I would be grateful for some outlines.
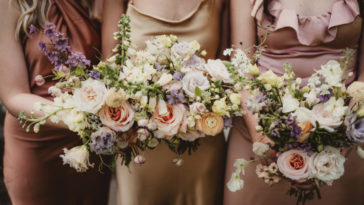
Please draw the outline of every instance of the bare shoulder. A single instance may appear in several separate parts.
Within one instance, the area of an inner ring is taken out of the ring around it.
[[[21,11],[17,2],[17,0],[0,0],[0,12],[2,17],[0,19],[0,28],[2,28],[3,32],[0,32],[0,42],[2,37],[6,36],[7,38],[10,34],[14,35],[15,30],[18,19],[21,14]]]

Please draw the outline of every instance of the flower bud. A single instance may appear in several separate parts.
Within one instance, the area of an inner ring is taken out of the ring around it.
[[[219,95],[215,95],[216,100],[217,99],[220,99],[220,96]]]
[[[132,43],[131,42],[130,46],[135,49],[138,47],[136,44]]]
[[[132,48],[128,48],[127,52],[131,55],[135,55],[136,54],[136,50],[135,50]]]
[[[297,78],[296,81],[296,85],[300,85],[302,83],[302,79],[301,78]]]
[[[117,54],[107,59],[107,60],[109,63],[113,63],[117,60],[117,56],[120,54]]]
[[[262,131],[263,131],[263,127],[259,125],[258,124],[255,128],[256,132],[258,132],[258,133]]]
[[[66,74],[67,74],[71,71],[70,70],[67,66],[63,65],[59,68],[59,71],[61,71]]]
[[[197,96],[199,97],[196,97],[196,101],[199,102],[201,101],[201,97]]]
[[[308,86],[304,86],[301,91],[303,93],[309,93],[310,92],[310,88]]]
[[[248,91],[251,89],[251,86],[249,85],[247,85],[243,88]]]
[[[127,40],[123,41],[123,45],[128,46],[130,45],[129,41],[125,41]]]
[[[200,53],[202,56],[206,56],[207,54],[206,50],[204,50]]]
[[[237,109],[238,111],[239,107],[237,104],[233,104],[232,106],[232,110],[236,111]]]
[[[261,76],[265,83],[266,82],[268,84],[269,84],[273,87],[277,87],[279,82],[278,81],[278,77],[270,70],[269,70],[266,72]]]
[[[138,135],[138,139],[142,141],[144,141],[149,135],[149,133],[147,129],[140,129],[137,131]]]
[[[364,159],[364,150],[358,145],[357,144],[356,149],[357,153],[360,158]]]
[[[57,82],[55,86],[58,88],[62,89],[66,87],[67,85],[67,83],[65,82],[58,82],[58,84]]]
[[[176,157],[178,158],[174,158],[173,160],[173,164],[174,163],[178,166],[182,166],[184,162],[184,160],[180,158]]]
[[[78,77],[74,76],[70,76],[68,82],[71,86],[74,86],[80,83],[80,81]]]
[[[272,88],[273,87],[269,84],[264,84],[264,88],[268,91],[270,91]]]
[[[348,75],[348,77],[352,77],[353,76],[353,72],[349,72]]]
[[[50,86],[52,87],[49,87],[48,92],[50,94],[53,96],[56,96],[57,97],[61,95],[62,94],[60,89],[54,86]]]
[[[248,69],[250,74],[256,77],[258,77],[260,75],[260,71],[258,67],[257,68],[256,63],[254,66],[250,64]]]
[[[232,93],[229,97],[229,98],[231,102],[232,103],[238,105],[242,104],[241,103],[242,94],[234,93]]]
[[[317,147],[318,152],[319,152],[323,151],[324,147],[322,144],[319,144]]]
[[[364,117],[364,106],[363,106],[358,110],[357,114],[357,118],[360,119]]]
[[[206,106],[202,103],[196,102],[197,103],[193,103],[191,106],[191,108],[192,112],[197,113],[204,113],[206,110]]]
[[[41,76],[43,75],[38,75],[35,77],[35,81],[38,86],[40,86],[44,84],[45,83],[45,79]]]
[[[148,147],[153,148],[157,146],[159,142],[158,141],[156,138],[152,138],[148,143]]]
[[[157,129],[157,125],[155,121],[154,120],[150,120],[148,126],[147,124],[148,130],[153,131]]]
[[[142,119],[138,121],[138,126],[141,127],[146,127],[148,125],[149,121],[148,119]]]
[[[140,164],[141,165],[145,163],[146,161],[145,157],[140,155],[137,155],[134,160],[134,161],[136,164]]]
[[[35,133],[38,133],[39,132],[40,124],[38,123],[36,124],[35,124],[33,128]]]
[[[170,39],[174,42],[177,42],[178,40],[177,36],[173,35],[170,35]]]

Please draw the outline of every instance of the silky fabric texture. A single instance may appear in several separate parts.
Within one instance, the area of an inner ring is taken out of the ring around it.
[[[35,134],[32,130],[27,133],[21,126],[15,117],[7,113],[5,121],[5,146],[4,165],[5,183],[13,204],[20,205],[104,205],[108,204],[108,194],[110,178],[110,170],[103,169],[104,174],[97,171],[101,159],[96,155],[91,153],[90,162],[95,164],[95,168],[89,168],[87,172],[79,173],[68,165],[64,165],[59,155],[63,154],[63,148],[69,149],[82,144],[79,136],[72,131],[46,127],[41,127],[39,133]],[[82,52],[93,64],[97,64],[97,50],[101,46],[100,41],[99,26],[92,21],[77,1],[69,0],[53,0],[49,14],[48,20],[56,25],[56,29],[69,38],[69,44],[74,52]],[[44,34],[35,33],[32,38],[25,38],[22,44],[28,69],[31,93],[53,100],[46,90],[56,82],[48,78],[43,86],[38,87],[33,79],[38,75],[47,76],[52,75],[53,66],[42,51],[38,50],[38,41],[50,42]],[[53,50],[52,46],[47,46],[48,50]]]
[[[132,162],[130,165],[130,170],[124,166],[120,166],[121,160],[117,161],[116,175],[117,181],[117,205],[126,205],[208,205],[221,204],[222,202],[226,144],[222,133],[217,136],[207,136],[199,141],[201,145],[198,149],[196,153],[190,156],[186,153],[180,157],[184,159],[184,164],[178,168],[172,161],[177,155],[172,152],[163,142],[157,146],[155,150],[146,150],[144,154],[146,159],[146,163],[140,166]],[[146,14],[140,11],[129,2],[127,13],[131,19],[132,35],[135,40],[133,41],[138,47],[138,49],[144,49],[146,45],[145,41],[154,36],[165,34],[173,34],[178,36],[180,42],[197,40],[201,45],[201,50],[206,50],[208,54],[206,58],[215,58],[219,43],[219,14],[214,0],[205,0],[194,10],[187,16],[179,21],[170,21]]]
[[[358,73],[356,61],[362,24],[362,19],[359,15],[359,6],[355,0],[342,0],[335,3],[331,11],[317,16],[303,16],[298,14],[293,10],[285,7],[275,0],[268,6],[271,12],[276,18],[274,23],[275,27],[270,33],[265,43],[268,47],[259,60],[258,65],[262,73],[270,69],[279,76],[284,75],[283,64],[287,61],[292,63],[292,69],[298,77],[303,79],[302,85],[306,85],[309,78],[312,74],[329,60],[340,60],[346,47],[354,50],[354,61],[348,70],[354,72],[354,76],[347,81],[346,85],[350,84]],[[307,202],[307,204],[314,205],[327,204],[334,205],[351,204],[355,205],[364,204],[364,163],[356,154],[355,149],[351,148],[346,152],[345,173],[341,178],[334,181],[332,186],[326,186],[321,188],[322,199]],[[241,177],[244,181],[244,189],[229,195],[229,199],[225,199],[224,204],[233,205],[296,204],[297,197],[284,195],[291,187],[289,182],[282,180],[271,187],[261,179],[257,177],[256,170],[257,163],[251,163],[245,170],[245,175]],[[235,117],[233,121],[233,127],[230,133],[227,166],[233,167],[235,159],[242,158],[249,160],[256,157],[252,151],[252,140],[242,117]],[[253,3],[252,15],[257,18],[257,37],[267,32],[267,25],[271,24],[263,17],[263,0],[258,0]],[[233,173],[226,173],[228,178]],[[234,154],[234,149],[240,155]]]

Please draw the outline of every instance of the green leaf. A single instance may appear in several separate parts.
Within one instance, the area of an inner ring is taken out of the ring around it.
[[[52,70],[53,73],[56,77],[57,75],[57,74],[53,68]]]
[[[79,66],[78,66],[75,71],[76,75],[79,75],[83,76],[85,74],[83,68]]]
[[[195,88],[195,97],[198,97],[202,95],[203,93],[203,92],[197,85]]]
[[[220,88],[222,84],[222,81],[220,80],[218,80],[214,83],[217,88]]]
[[[58,77],[62,78],[63,77],[65,76],[65,73],[61,71],[58,72]]]

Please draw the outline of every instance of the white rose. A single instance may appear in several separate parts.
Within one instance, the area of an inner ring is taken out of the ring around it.
[[[81,146],[75,147],[70,150],[69,150],[66,148],[64,148],[64,155],[60,155],[60,156],[63,160],[64,165],[65,164],[69,164],[70,166],[71,167],[76,169],[78,173],[79,172],[86,172],[89,166],[93,168],[94,164],[90,164],[89,159],[89,151],[88,151],[86,146],[84,145]]]
[[[200,71],[202,72],[204,71],[204,67],[205,63],[206,63],[204,59],[197,56],[198,55],[193,55],[189,60],[184,63],[182,69],[187,71],[188,70]]]
[[[205,69],[212,78],[213,81],[221,80],[225,83],[233,83],[234,80],[230,78],[230,74],[225,66],[222,62],[222,61],[218,59],[219,60],[208,60],[207,64],[203,65],[205,66]]]
[[[191,57],[195,52],[195,51],[191,45],[187,42],[179,42],[181,43],[174,44],[171,48],[171,57],[174,62],[182,61],[186,61],[191,58]]]
[[[339,150],[330,146],[325,146],[323,151],[319,153],[315,153],[310,157],[309,161],[309,165],[311,169],[311,173],[309,177],[310,178],[318,178],[318,179],[323,181],[329,185],[331,186],[333,181],[334,180],[339,179],[344,173],[344,167],[345,157],[341,155]]]
[[[91,113],[96,114],[99,109],[101,108],[105,101],[104,96],[107,91],[105,84],[99,81],[91,79],[82,82],[82,84],[81,88],[76,88],[74,93],[73,98],[77,107],[81,109],[83,111]]]
[[[207,90],[210,86],[210,84],[207,78],[200,72],[190,72],[186,74],[182,80],[183,87],[182,87],[186,94],[191,97],[195,97],[195,88],[196,86],[200,88],[199,89],[203,91]]]
[[[253,151],[256,155],[261,156],[263,156],[269,149],[269,145],[264,143],[258,142],[254,142],[253,145]]]

